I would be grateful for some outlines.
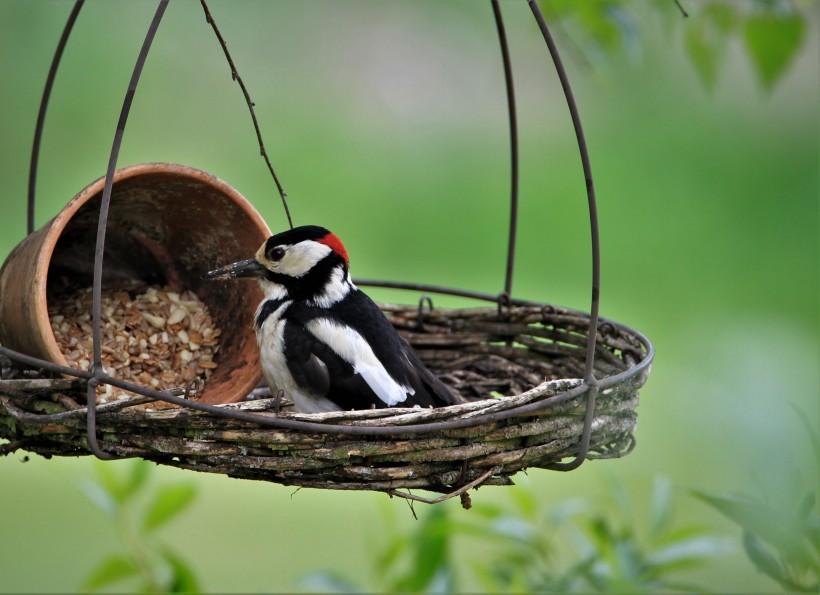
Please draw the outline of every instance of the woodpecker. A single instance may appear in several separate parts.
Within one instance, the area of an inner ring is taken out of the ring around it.
[[[396,331],[376,304],[351,281],[347,251],[339,238],[325,228],[313,225],[298,227],[269,237],[252,258],[208,272],[203,277],[207,279],[256,278],[265,296],[256,311],[254,325],[263,372],[272,392],[282,390],[294,403],[296,410],[306,413],[390,407],[438,407],[464,401],[427,369],[410,346]]]

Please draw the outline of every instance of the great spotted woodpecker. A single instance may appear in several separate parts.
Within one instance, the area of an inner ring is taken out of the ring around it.
[[[257,279],[265,296],[257,309],[254,326],[264,375],[273,391],[282,390],[294,403],[297,411],[311,412],[392,407],[430,407],[450,405],[465,400],[453,392],[425,367],[411,347],[396,331],[376,304],[350,280],[347,251],[338,236],[319,226],[302,226],[271,236],[258,250],[255,257],[208,272],[203,277],[210,279],[249,277]]]

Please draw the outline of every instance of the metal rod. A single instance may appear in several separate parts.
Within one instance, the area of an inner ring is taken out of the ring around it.
[[[35,227],[35,196],[37,172],[42,135],[46,114],[51,92],[58,68],[67,42],[75,22],[84,3],[84,0],[76,0],[67,20],[55,51],[47,77],[39,108],[34,137],[30,164],[28,186],[27,223],[27,233],[31,234]]]
[[[505,294],[509,297],[512,292],[518,217],[519,176],[519,158],[517,116],[512,67],[507,38],[500,5],[498,0],[492,0],[492,4],[502,56],[504,70],[510,133],[511,175],[510,214],[507,257],[504,290]]]
[[[119,118],[109,159],[101,202],[96,239],[92,292],[93,338],[93,360],[90,371],[94,376],[93,380],[99,380],[103,375],[101,352],[101,289],[106,230],[115,170],[124,131],[138,82],[154,37],[168,4],[168,0],[160,0],[139,54],[128,86]],[[95,455],[99,456],[96,447],[96,436],[91,432],[95,427],[95,402],[92,398],[92,392],[95,396],[96,383],[89,382],[88,395],[89,403],[88,412],[89,444]]]
[[[102,460],[111,460],[119,458],[115,455],[103,451],[99,444],[96,434],[96,389],[99,384],[98,379],[94,378],[89,380],[86,393],[87,399],[87,413],[86,418],[87,440],[89,448],[96,457]]]
[[[579,451],[574,459],[566,463],[558,462],[548,466],[549,469],[559,471],[570,471],[576,469],[581,466],[586,459],[588,454],[591,438],[591,430],[597,397],[599,393],[599,385],[594,379],[588,386],[587,399],[582,434],[579,447]]]
[[[92,379],[93,375],[90,371],[72,368],[64,366],[21,353],[0,345],[0,354],[10,359],[34,368],[40,368],[50,372],[83,379],[87,380]]]
[[[376,287],[390,289],[396,289],[429,292],[490,302],[498,304],[499,294],[489,294],[467,290],[426,284],[392,281],[360,279],[354,279],[354,284],[369,287]],[[510,298],[510,305],[542,305],[536,302]]]
[[[591,234],[592,262],[592,290],[589,333],[584,374],[584,381],[591,389],[588,394],[586,415],[582,438],[582,446],[589,443],[597,389],[597,382],[594,376],[593,368],[598,329],[600,286],[600,252],[597,207],[593,179],[587,146],[578,110],[570,84],[556,45],[536,0],[527,0],[543,36],[556,69],[565,96],[575,132],[580,154],[586,186]],[[567,470],[575,469],[582,464],[586,456],[583,446],[576,459],[570,463],[554,465],[555,468]]]
[[[578,110],[566,71],[561,60],[559,53],[536,0],[527,0],[545,40],[549,51],[555,65],[566,99],[577,139],[586,185],[591,233],[592,255],[592,287],[590,335],[587,351],[585,379],[591,379],[597,333],[597,326],[599,314],[600,279],[600,260],[599,231],[595,193],[592,173],[587,146]]]

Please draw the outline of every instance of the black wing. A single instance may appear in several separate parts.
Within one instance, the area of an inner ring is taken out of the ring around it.
[[[287,321],[284,330],[285,355],[289,370],[298,385],[318,398],[328,399],[344,410],[359,409],[367,409],[373,407],[386,407],[384,403],[360,374],[355,373],[352,365],[338,355],[327,344],[320,340],[299,321],[292,318]]]
[[[322,317],[356,330],[368,344],[386,372],[398,384],[411,390],[404,400],[394,405],[401,407],[432,407],[443,406],[464,401],[426,368],[411,347],[395,330],[376,304],[365,293],[355,290],[334,305],[331,311],[296,303],[288,311],[289,322],[285,330],[285,344],[297,346],[292,355],[294,363],[291,370],[297,382],[345,409],[388,406],[385,400],[379,396],[378,380],[368,379],[354,372],[352,365],[307,329],[311,321]]]

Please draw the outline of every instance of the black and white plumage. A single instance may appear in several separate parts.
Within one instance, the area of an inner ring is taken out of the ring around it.
[[[390,407],[431,407],[448,405],[463,401],[426,368],[409,345],[395,330],[376,304],[353,284],[349,276],[349,263],[345,247],[336,235],[319,226],[303,226],[271,236],[259,249],[254,257],[207,273],[205,278],[216,279],[250,277],[257,279],[265,296],[255,315],[255,329],[263,372],[273,392],[282,389],[294,403],[297,411],[312,412]]]

